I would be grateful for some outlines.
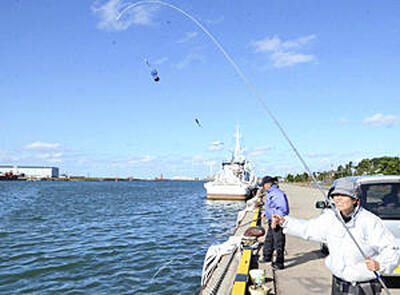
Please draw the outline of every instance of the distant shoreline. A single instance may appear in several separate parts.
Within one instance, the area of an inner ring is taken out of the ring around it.
[[[192,177],[194,178],[187,177],[177,178],[145,178],[123,177],[92,177],[74,176],[69,177],[61,177],[43,178],[23,177],[19,177],[15,179],[6,179],[2,181],[110,181],[117,182],[121,181],[125,182],[130,181],[207,181],[207,178]]]

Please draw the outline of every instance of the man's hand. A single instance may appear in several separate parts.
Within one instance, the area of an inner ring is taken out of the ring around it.
[[[379,271],[380,267],[380,266],[379,262],[375,260],[370,258],[371,257],[367,257],[367,259],[365,261],[366,265],[368,270],[373,271]]]
[[[272,214],[272,218],[271,227],[274,229],[275,228],[277,224],[282,225],[285,221],[284,217],[281,216],[276,214]]]

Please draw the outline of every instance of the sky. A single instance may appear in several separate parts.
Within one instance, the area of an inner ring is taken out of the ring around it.
[[[55,166],[66,175],[133,177],[178,176],[203,177],[219,170],[221,162],[231,157],[236,126],[240,126],[246,157],[254,164],[256,175],[283,175],[305,172],[303,166],[262,105],[218,47],[182,10],[202,24],[224,48],[259,94],[263,102],[280,123],[313,172],[328,170],[351,161],[355,163],[365,158],[400,155],[400,1],[344,0],[333,1],[221,0],[183,1],[173,0],[160,4],[143,1],[133,7],[134,1],[40,0],[5,0],[0,3],[0,152],[0,165]],[[154,82],[150,73],[157,69],[160,81]]]

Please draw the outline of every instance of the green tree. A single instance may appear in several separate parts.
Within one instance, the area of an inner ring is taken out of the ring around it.
[[[294,178],[294,182],[301,182],[302,181],[301,176],[302,175],[296,174],[296,176]]]
[[[383,157],[381,158],[377,158],[378,162],[377,163],[377,167],[378,173],[387,174],[385,175],[392,174],[399,174],[400,167],[399,158],[397,157]]]
[[[400,173],[400,157],[380,157],[378,158],[368,159],[364,159],[356,166],[356,170],[355,174],[358,175],[381,174],[386,174],[386,175],[390,174],[399,175]]]
[[[370,160],[368,159],[363,159],[363,160],[359,162],[359,163],[356,167],[356,175],[360,175],[369,174],[371,169],[372,164]]]
[[[301,181],[303,182],[307,182],[309,180],[309,176],[305,171],[301,176]]]
[[[344,170],[345,170],[344,172],[344,176],[352,176],[353,172],[352,173],[353,164],[351,160],[347,165],[346,163]]]
[[[294,176],[292,174],[288,174],[287,177],[287,181],[290,182],[294,182]]]

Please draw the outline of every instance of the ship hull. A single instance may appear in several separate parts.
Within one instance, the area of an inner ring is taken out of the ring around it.
[[[239,201],[243,201],[247,200],[248,196],[249,195],[241,195],[223,194],[207,194],[207,199],[210,200],[224,200]]]
[[[250,194],[250,190],[248,186],[242,185],[229,185],[223,184],[217,185],[219,184],[210,183],[206,183],[204,186],[207,192],[207,199],[214,200],[233,200],[242,201],[246,200],[249,196]]]

